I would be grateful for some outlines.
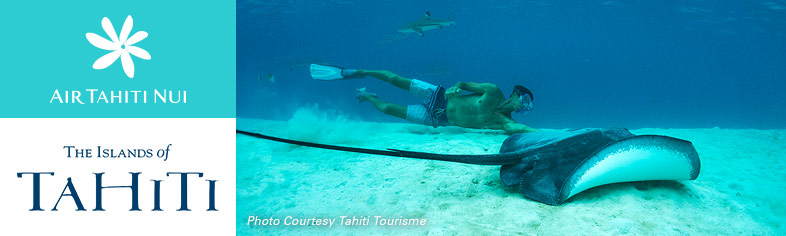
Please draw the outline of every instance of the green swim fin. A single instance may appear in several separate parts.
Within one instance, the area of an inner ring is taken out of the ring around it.
[[[337,80],[348,79],[361,78],[356,76],[353,77],[352,74],[358,70],[349,69],[345,69],[337,66],[324,65],[314,64],[310,64],[310,73],[313,79],[322,80]]]

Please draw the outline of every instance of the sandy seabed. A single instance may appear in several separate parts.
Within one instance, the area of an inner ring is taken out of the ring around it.
[[[560,206],[550,206],[527,199],[519,194],[517,187],[504,187],[499,180],[499,166],[484,166],[379,156],[326,150],[277,143],[237,134],[237,231],[239,235],[498,235],[786,235],[786,130],[746,130],[714,129],[644,129],[630,130],[635,134],[660,134],[693,141],[701,160],[701,173],[695,181],[653,181],[613,184],[593,188],[576,195]],[[483,154],[496,153],[507,136],[497,131],[444,127],[436,128],[404,123],[374,123],[296,114],[290,121],[237,119],[238,129],[293,139],[320,143],[377,149],[389,148],[448,154]],[[426,225],[374,225],[375,216],[387,219],[426,219]],[[333,225],[284,225],[287,216],[291,219],[335,219]],[[249,216],[279,220],[279,225],[248,225]],[[367,224],[341,225],[342,215],[344,220],[369,218]]]

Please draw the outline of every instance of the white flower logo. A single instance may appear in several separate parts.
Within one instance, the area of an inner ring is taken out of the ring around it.
[[[87,33],[86,38],[92,45],[98,48],[113,51],[95,60],[93,67],[95,69],[102,69],[106,68],[115,62],[120,57],[125,74],[130,78],[134,78],[134,65],[132,59],[129,54],[133,55],[142,59],[150,60],[151,56],[146,50],[132,45],[146,38],[149,34],[144,31],[137,32],[129,38],[133,23],[132,17],[129,15],[124,23],[118,38],[113,26],[107,17],[102,18],[102,27],[112,41],[110,41],[94,33]]]

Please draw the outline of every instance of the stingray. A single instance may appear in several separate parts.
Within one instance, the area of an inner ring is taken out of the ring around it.
[[[503,143],[498,154],[464,155],[427,153],[394,149],[381,150],[329,145],[280,138],[236,129],[236,133],[279,142],[318,148],[360,153],[481,165],[500,165],[500,180],[506,186],[518,186],[519,192],[525,197],[535,201],[551,205],[559,205],[571,197],[587,189],[608,184],[626,182],[658,180],[693,180],[698,177],[700,169],[700,161],[696,150],[690,141],[659,135],[634,135],[624,128],[593,128],[561,131],[543,131],[510,135]]]

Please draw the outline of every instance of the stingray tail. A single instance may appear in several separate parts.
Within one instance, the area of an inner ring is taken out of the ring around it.
[[[258,138],[279,142],[303,146],[325,149],[377,155],[392,156],[419,159],[434,160],[482,165],[503,165],[521,162],[521,156],[517,153],[492,154],[472,155],[460,155],[442,154],[419,152],[409,151],[394,149],[383,150],[360,148],[332,145],[323,144],[294,140],[281,138],[250,132],[240,130],[236,130],[236,133]]]

